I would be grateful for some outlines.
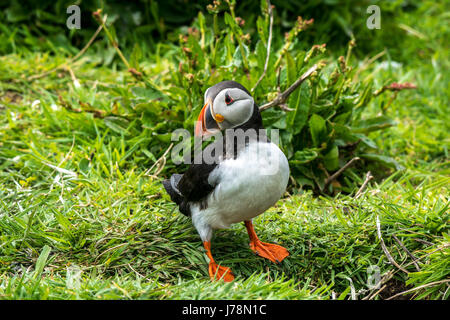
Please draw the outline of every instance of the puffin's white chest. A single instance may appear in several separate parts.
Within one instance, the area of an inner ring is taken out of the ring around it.
[[[212,185],[216,185],[214,191],[208,196],[206,209],[201,211],[199,207],[192,208],[192,217],[194,222],[206,223],[213,228],[227,228],[230,224],[252,219],[265,211],[276,203],[285,192],[289,176],[289,168],[287,159],[281,150],[274,143],[258,142],[252,142],[240,153],[236,159],[229,159],[224,161],[210,174],[209,181]]]

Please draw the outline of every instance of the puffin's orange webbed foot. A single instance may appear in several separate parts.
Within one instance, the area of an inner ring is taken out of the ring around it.
[[[209,241],[205,241],[203,242],[206,253],[210,260],[209,265],[208,271],[210,276],[211,281],[223,279],[223,281],[228,282],[230,282],[234,280],[234,276],[231,271],[230,268],[218,265],[214,260],[212,256],[211,249],[211,243]]]
[[[275,244],[265,243],[260,241],[257,236],[255,232],[251,221],[245,221],[245,225],[247,229],[250,239],[250,249],[262,257],[270,260],[275,263],[279,263],[288,256],[289,256],[289,252],[283,247]]]
[[[234,280],[234,276],[231,271],[231,269],[227,267],[221,266],[214,262],[210,262],[209,267],[209,273],[211,281],[223,279],[224,282],[230,282]]]
[[[259,241],[252,241],[250,242],[250,246],[251,250],[252,250],[260,256],[270,260],[275,263],[278,263],[288,256],[289,256],[289,252],[283,247],[275,244],[265,243],[258,240]]]

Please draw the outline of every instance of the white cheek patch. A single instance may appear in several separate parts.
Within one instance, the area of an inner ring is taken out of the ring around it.
[[[248,121],[251,117],[253,113],[254,109],[254,101],[252,97],[248,94],[242,90],[237,88],[229,88],[221,91],[215,98],[213,104],[214,113],[222,115],[224,117],[225,121],[219,125],[222,129],[235,127],[240,125]],[[235,101],[227,105],[225,101],[226,93]]]
[[[239,125],[244,123],[249,120],[253,113],[253,106],[254,104],[253,99],[247,99],[243,100],[236,100],[233,104],[229,105],[224,116],[227,121],[235,125]]]

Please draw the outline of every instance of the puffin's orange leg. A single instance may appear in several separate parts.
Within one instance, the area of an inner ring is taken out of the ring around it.
[[[251,221],[245,221],[245,225],[250,238],[250,248],[259,255],[270,260],[275,263],[279,263],[290,254],[284,247],[274,244],[266,243],[260,241],[257,236],[255,232]]]
[[[211,249],[211,242],[209,241],[204,241],[203,243],[205,250],[206,248],[206,253],[210,260],[209,265],[209,273],[211,280],[222,279],[226,282],[230,282],[234,280],[234,277],[230,269],[230,268],[218,265],[214,260],[212,256]]]

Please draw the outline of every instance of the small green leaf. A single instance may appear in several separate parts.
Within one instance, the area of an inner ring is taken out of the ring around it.
[[[289,105],[293,110],[287,114],[287,125],[290,127],[294,134],[300,133],[307,121],[308,115],[310,111],[311,101],[311,90],[310,85],[308,81],[301,84],[299,89],[296,89],[299,91],[293,93],[289,101]]]
[[[149,100],[160,99],[164,97],[163,93],[154,88],[149,87],[143,88],[145,87],[135,87],[131,88],[132,93],[138,98],[143,98],[141,99]]]
[[[334,170],[338,169],[339,165],[339,150],[337,146],[336,145],[331,148],[331,150],[323,157],[325,168],[330,171],[334,171]]]
[[[264,46],[268,45],[267,44],[267,34],[266,36],[267,31],[266,30],[268,29],[265,21],[261,16],[258,16],[256,23],[257,29],[259,36],[260,39]]]
[[[135,112],[139,113],[143,113],[145,112],[150,113],[154,115],[159,115],[161,112],[161,107],[158,101],[154,101],[150,102],[145,102],[134,105],[134,108]]]
[[[294,159],[290,161],[291,163],[296,164],[302,164],[310,162],[318,157],[318,154],[316,150],[312,149],[303,149],[305,150],[297,151],[296,151],[294,155]]]
[[[154,162],[158,161],[157,160],[155,156],[151,152],[144,148],[140,150],[148,157],[148,158]]]
[[[262,113],[263,122],[265,127],[268,127],[279,121],[283,118],[285,117],[284,112],[283,112],[280,110],[273,108],[269,109],[268,109],[263,112]]]
[[[241,52],[239,47],[238,45],[235,49],[232,60],[232,64],[236,66],[236,67],[240,67],[242,64],[242,57]]]
[[[45,245],[42,250],[37,260],[35,268],[35,272],[34,272],[33,277],[34,279],[39,278],[44,268],[50,252],[51,250],[51,248],[47,245]]]
[[[202,12],[200,11],[199,10],[198,16],[198,20],[199,26],[202,31],[203,32],[205,25],[205,18]]]
[[[369,132],[386,128],[398,124],[394,120],[387,116],[382,116],[364,120],[361,120],[356,123],[354,127],[354,132],[361,132],[365,133]]]
[[[134,45],[130,58],[130,66],[138,70],[139,68],[139,62],[142,58],[142,51],[140,47],[138,42],[137,41]]]
[[[289,52],[287,52],[285,58],[286,58],[287,72],[287,86],[289,86],[293,83],[295,82],[297,74],[296,66],[295,62],[293,58]],[[296,93],[294,91],[294,93],[292,95]]]
[[[264,69],[266,53],[266,49],[262,41],[258,41],[256,45],[255,51],[258,64],[258,67],[261,71],[261,73]]]
[[[378,149],[378,147],[374,141],[363,134],[357,133],[355,133],[354,136],[362,140],[360,141],[365,144],[368,147],[374,149]]]
[[[243,59],[240,47],[238,46],[237,46],[233,55],[233,63],[236,67],[240,67],[242,65]],[[243,50],[245,55],[248,56],[249,52],[249,51],[248,47],[244,44],[242,45],[244,50]]]
[[[326,127],[326,123],[324,119],[320,116],[317,114],[313,114],[310,119],[309,122],[311,136],[313,141],[313,145],[316,147],[320,145],[323,142],[325,142],[327,132]]]
[[[169,144],[171,141],[172,135],[171,133],[167,133],[165,134],[156,134],[155,137],[160,141],[164,143]]]
[[[297,74],[300,74],[302,68],[304,63],[304,59],[306,54],[306,51],[303,51],[303,50],[299,52],[296,57],[296,64]]]
[[[79,163],[79,168],[82,173],[87,173],[87,172],[89,169],[89,160],[85,158],[82,158]]]
[[[128,135],[128,131],[125,127],[128,123],[128,121],[124,119],[117,117],[112,116],[108,117],[105,117],[104,120],[105,125],[112,130],[120,134],[127,135]]]

